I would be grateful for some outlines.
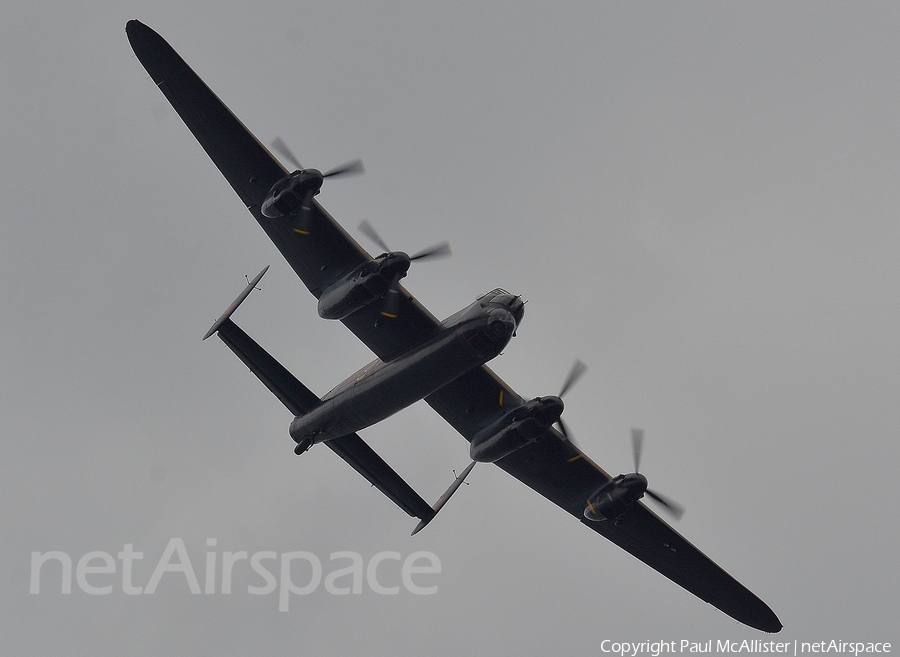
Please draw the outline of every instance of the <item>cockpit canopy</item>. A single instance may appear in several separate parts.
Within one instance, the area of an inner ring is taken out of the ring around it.
[[[477,300],[482,302],[487,303],[494,301],[496,297],[510,297],[514,296],[507,291],[501,288],[496,288],[479,296]]]
[[[495,288],[495,289],[480,296],[476,302],[483,308],[490,306],[496,306],[505,308],[514,315],[516,324],[520,323],[524,314],[524,302],[519,295],[514,295],[501,288]]]

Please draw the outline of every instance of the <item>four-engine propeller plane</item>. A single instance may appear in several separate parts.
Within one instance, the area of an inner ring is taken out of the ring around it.
[[[399,284],[416,256],[390,251],[368,224],[362,227],[386,252],[373,259],[315,200],[325,178],[363,170],[358,160],[325,173],[303,167],[279,139],[272,146],[298,169],[289,173],[217,97],[165,40],[141,22],[129,21],[125,31],[138,58],[251,213],[317,300],[320,317],[341,321],[375,353],[377,359],[321,398],[308,389],[232,321],[230,316],[265,273],[263,269],[212,327],[206,337],[216,333],[294,415],[290,430],[297,455],[322,441],[405,511],[421,520],[416,532],[431,520],[477,462],[492,462],[671,580],[743,623],[766,632],[779,632],[782,624],[768,606],[688,542],[639,501],[646,493],[676,515],[681,509],[647,488],[647,480],[638,470],[642,434],[633,433],[635,473],[612,477],[589,459],[570,439],[561,418],[563,394],[584,369],[577,363],[559,395],[524,400],[485,365],[505,347],[522,321],[525,305],[519,296],[496,288],[441,323]],[[422,398],[470,442],[472,462],[432,507],[361,439],[357,432],[380,421]],[[441,244],[420,256],[445,253],[449,250]]]

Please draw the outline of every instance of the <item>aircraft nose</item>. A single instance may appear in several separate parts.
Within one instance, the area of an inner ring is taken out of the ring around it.
[[[525,304],[521,297],[517,295],[513,299],[509,305],[509,310],[513,315],[517,324],[522,322],[524,314],[524,306]]]
[[[505,309],[501,308],[496,308],[490,312],[488,320],[488,329],[491,335],[497,338],[502,338],[511,336],[515,332],[516,326],[516,320],[512,313]]]

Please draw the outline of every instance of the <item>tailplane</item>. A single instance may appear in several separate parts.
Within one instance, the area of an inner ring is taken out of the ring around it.
[[[268,270],[268,265],[255,277],[216,321],[204,337],[204,340],[215,333],[283,404],[296,417],[306,413],[321,402],[319,397],[312,392],[229,318],[247,297]]]
[[[320,399],[237,325],[230,319],[233,313],[255,287],[269,267],[266,267],[253,279],[215,323],[203,338],[216,334],[281,402],[295,417],[304,415],[320,403]],[[355,433],[324,442],[330,448],[406,513],[421,520],[419,530],[433,518],[443,502],[433,508],[369,446]],[[300,443],[294,450],[299,455],[312,445]]]

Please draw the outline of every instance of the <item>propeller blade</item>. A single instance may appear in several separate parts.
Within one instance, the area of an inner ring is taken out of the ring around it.
[[[632,447],[635,472],[640,472],[639,467],[642,450],[644,433],[643,429],[639,428],[632,428],[631,431]]]
[[[421,259],[451,255],[450,242],[444,241],[421,251],[410,257],[410,261]],[[370,240],[376,244],[386,253],[392,252],[391,250],[371,223],[367,219],[363,219],[358,225],[359,230],[365,234]]]
[[[587,367],[581,360],[576,360],[573,364],[562,387],[558,397],[562,397],[586,371]],[[576,443],[569,435],[565,424],[560,416],[557,420],[557,424],[564,439],[577,447]]]
[[[398,287],[400,278],[403,276],[399,273],[394,276],[385,297],[385,302],[381,314],[386,317],[394,319],[399,316],[399,312],[401,299],[401,294]]]
[[[364,173],[364,168],[362,160],[357,159],[340,166],[322,174],[323,178],[342,175]]]
[[[583,375],[587,368],[584,362],[580,360],[576,360],[573,365],[562,387],[558,396],[561,398],[576,381]]]
[[[663,506],[676,520],[680,520],[683,516],[685,512],[685,508],[677,503],[651,490],[647,489],[646,494]]]
[[[574,439],[569,433],[567,428],[561,417],[559,417],[556,424],[559,428],[560,432],[563,436],[564,440],[568,442],[572,445],[578,449],[580,449],[577,442]]]
[[[383,240],[374,227],[367,219],[363,219],[358,226],[359,230],[363,233],[386,253],[390,253],[390,249]]]
[[[283,140],[277,135],[272,141],[270,145],[280,154],[298,169],[304,169],[300,163]]]
[[[311,190],[305,196],[303,200],[293,228],[294,231],[302,235],[309,235],[311,231],[311,213],[314,194]]]
[[[444,241],[417,253],[416,255],[410,256],[410,261],[435,257],[448,256],[452,254],[449,242]]]

